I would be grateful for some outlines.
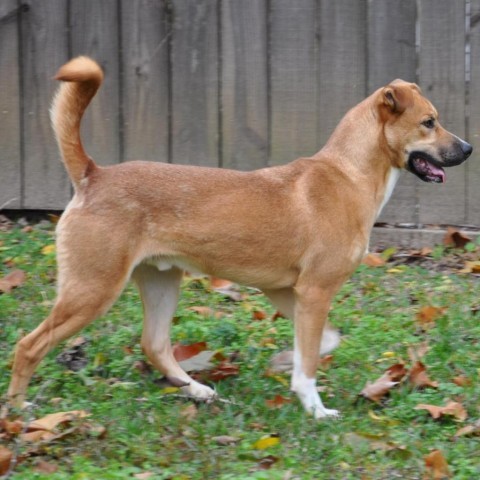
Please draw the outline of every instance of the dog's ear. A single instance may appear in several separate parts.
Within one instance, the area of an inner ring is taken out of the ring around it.
[[[383,105],[386,106],[389,111],[394,114],[402,114],[407,108],[413,104],[413,94],[412,85],[402,80],[396,80],[391,83],[382,89],[382,95]]]

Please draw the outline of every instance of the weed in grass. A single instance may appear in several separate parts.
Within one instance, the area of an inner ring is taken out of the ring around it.
[[[198,405],[189,419],[181,414],[192,403],[172,393],[165,393],[155,382],[161,374],[140,372],[134,363],[144,359],[139,344],[142,325],[141,303],[135,290],[130,286],[109,313],[81,332],[86,366],[78,371],[70,371],[56,359],[68,346],[60,346],[43,361],[32,380],[28,397],[36,399],[35,418],[51,412],[83,409],[92,413],[88,420],[104,426],[107,434],[79,433],[45,445],[15,467],[16,479],[130,479],[149,471],[154,479],[306,479],[419,479],[424,477],[424,456],[434,449],[442,451],[456,479],[480,478],[480,436],[453,437],[460,427],[478,420],[480,400],[480,323],[474,306],[478,305],[478,279],[471,275],[461,275],[396,263],[394,254],[388,264],[375,268],[362,266],[336,297],[330,320],[342,330],[343,338],[327,372],[318,372],[326,405],[340,409],[344,417],[336,421],[316,422],[305,414],[288,387],[288,375],[266,375],[272,354],[292,347],[292,323],[282,317],[272,321],[274,310],[259,292],[242,288],[243,300],[235,302],[219,293],[211,293],[203,280],[186,279],[172,332],[173,340],[188,343],[205,341],[211,349],[238,353],[239,375],[216,383],[217,393],[233,402]],[[17,267],[28,273],[26,283],[9,293],[0,295],[0,392],[6,392],[10,374],[11,353],[17,340],[41,321],[50,310],[55,293],[55,263],[53,230],[42,225],[23,231],[19,227],[1,235],[0,276]],[[392,364],[403,361],[409,367],[408,347],[425,342],[430,348],[421,361],[428,367],[429,376],[439,384],[437,389],[416,389],[402,382],[379,405],[357,397],[367,381],[374,381]],[[444,405],[449,400],[461,402],[470,416],[464,423],[448,417],[434,421],[426,412],[413,409],[419,404]],[[421,307],[431,305],[444,308],[446,312],[427,327],[420,325],[416,315]],[[447,264],[448,250],[441,246],[429,256],[428,265]],[[39,457],[57,467],[56,472],[47,474],[34,470]],[[262,437],[276,434],[279,441],[264,450],[253,447]],[[223,316],[201,316],[190,307],[206,306]],[[279,395],[292,400],[272,409],[265,401]],[[213,438],[223,435],[235,437],[238,442],[219,446]],[[19,454],[26,454],[32,446],[17,439]],[[460,374],[471,381],[461,387],[452,380]],[[266,312],[266,319],[252,320],[252,310]],[[10,447],[14,441],[2,439]]]

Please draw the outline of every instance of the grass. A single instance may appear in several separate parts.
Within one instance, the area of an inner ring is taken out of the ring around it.
[[[251,289],[242,289],[246,299],[237,303],[209,291],[201,280],[186,279],[173,331],[173,340],[188,343],[207,341],[209,348],[221,350],[226,354],[238,351],[239,374],[215,384],[220,397],[234,402],[199,405],[196,415],[189,420],[183,413],[192,402],[166,392],[154,382],[160,374],[144,374],[134,365],[144,358],[139,347],[142,319],[141,305],[136,291],[130,286],[108,314],[83,331],[87,366],[76,373],[59,364],[56,358],[67,347],[61,346],[51,352],[38,368],[29,388],[29,399],[35,399],[34,418],[53,412],[84,409],[90,413],[89,421],[106,427],[106,434],[99,436],[94,431],[75,434],[39,447],[14,468],[15,479],[129,479],[149,471],[152,479],[237,479],[423,479],[426,474],[424,458],[432,449],[440,449],[455,479],[480,478],[480,436],[453,437],[458,428],[472,423],[480,417],[480,323],[475,308],[479,302],[479,285],[476,276],[441,273],[409,265],[376,267],[361,266],[335,299],[330,321],[342,329],[344,341],[334,353],[330,369],[319,372],[319,383],[325,388],[322,397],[327,407],[339,409],[343,415],[340,420],[316,422],[305,414],[288,388],[288,375],[265,376],[272,354],[292,347],[292,324],[286,319],[271,320],[274,311],[263,296]],[[27,271],[27,282],[10,293],[0,295],[0,392],[7,392],[14,343],[34,327],[47,315],[55,295],[55,255],[48,246],[54,242],[52,225],[44,222],[24,231],[19,226],[0,234],[0,278],[14,267]],[[402,382],[380,406],[357,396],[368,381],[374,381],[391,365],[400,361],[411,364],[406,350],[427,340],[430,350],[423,359],[431,378],[439,382],[438,389],[416,390]],[[470,416],[462,423],[450,417],[434,421],[426,412],[413,409],[419,403],[443,405],[449,400],[461,401]],[[445,308],[445,312],[430,329],[421,329],[415,315],[426,304]],[[188,307],[201,305],[226,313],[221,319],[201,317]],[[263,435],[280,435],[278,444],[261,451],[252,447]],[[280,394],[293,400],[277,409],[267,408],[265,400]],[[25,455],[32,446],[24,442],[2,439],[3,443]],[[219,446],[212,437],[227,435],[240,439],[235,445]],[[55,473],[40,473],[36,466],[40,459],[56,466]],[[461,387],[451,381],[459,373],[471,379],[471,384]],[[252,309],[268,312],[266,320],[252,321]],[[269,469],[260,470],[259,462],[266,457],[273,463]],[[443,259],[437,248],[434,261]]]

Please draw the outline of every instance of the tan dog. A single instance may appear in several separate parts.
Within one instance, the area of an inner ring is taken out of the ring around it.
[[[106,312],[119,296],[131,277],[138,285],[144,308],[143,349],[154,366],[167,375],[185,383],[183,389],[188,395],[207,400],[215,397],[214,391],[190,378],[173,358],[169,335],[171,319],[176,308],[183,270],[198,271],[262,289],[276,307],[295,321],[294,368],[291,385],[306,409],[317,418],[337,415],[337,411],[325,408],[317,392],[315,377],[322,334],[332,298],[360,263],[368,247],[370,232],[380,211],[389,198],[401,170],[406,169],[427,182],[444,182],[444,167],[460,164],[471,154],[472,147],[440,126],[436,110],[415,85],[398,80],[378,90],[346,114],[323,149],[312,157],[298,159],[286,165],[245,172],[137,161],[99,168],[85,153],[80,138],[80,123],[83,113],[102,82],[103,74],[96,62],[80,56],[63,66],[55,78],[63,81],[53,103],[51,117],[65,165],[75,189],[75,194],[57,227],[58,275],[58,296],[52,311],[44,322],[18,343],[9,394],[12,403],[22,404],[33,370],[50,349]],[[330,333],[330,343],[336,343],[335,333]]]

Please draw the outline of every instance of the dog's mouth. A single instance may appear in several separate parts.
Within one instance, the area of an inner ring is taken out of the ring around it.
[[[409,156],[408,165],[408,169],[423,181],[431,183],[445,183],[446,177],[444,170],[432,157],[424,152],[412,152]]]

